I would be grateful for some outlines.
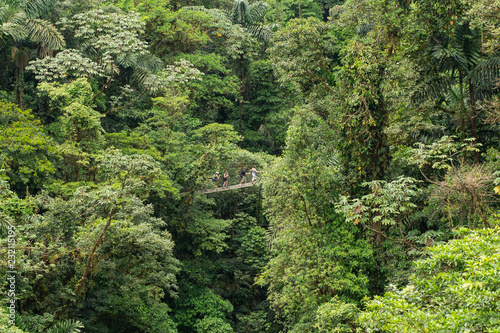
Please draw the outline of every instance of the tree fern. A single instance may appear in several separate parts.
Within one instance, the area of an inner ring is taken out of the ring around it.
[[[277,27],[277,24],[269,24],[271,25],[267,25],[261,26],[263,25],[252,26],[248,27],[248,30],[251,35],[256,38],[262,41],[267,43],[272,38],[274,29]]]

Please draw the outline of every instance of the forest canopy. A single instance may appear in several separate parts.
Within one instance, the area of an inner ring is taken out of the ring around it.
[[[0,209],[0,331],[14,333],[225,333],[500,332],[499,281],[500,204],[500,1],[494,0],[0,0]]]

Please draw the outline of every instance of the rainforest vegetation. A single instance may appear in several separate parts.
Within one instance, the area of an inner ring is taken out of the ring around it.
[[[0,333],[207,333],[500,332],[500,0],[0,0]],[[200,190],[222,187],[222,176],[215,185],[212,176],[228,172],[229,185],[239,185],[241,168],[255,168],[259,171],[254,186],[204,193]]]

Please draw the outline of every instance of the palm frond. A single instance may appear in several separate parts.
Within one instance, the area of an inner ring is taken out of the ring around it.
[[[37,18],[44,14],[48,12],[57,1],[58,0],[22,0],[20,4],[21,8],[25,11],[28,18],[31,19]]]
[[[93,46],[97,40],[97,38],[93,37],[95,38],[90,38],[86,40],[79,43],[79,47],[78,48],[81,53],[86,56],[90,58],[97,58],[98,54],[97,50],[93,47]]]
[[[497,95],[498,93],[498,87],[495,86],[491,87],[482,87],[480,86],[475,88],[474,93],[476,100],[485,100]]]
[[[27,17],[26,13],[23,11],[16,11],[16,10],[11,8],[11,9],[9,12],[9,14],[6,21],[7,22],[20,25],[24,25],[26,21]]]
[[[262,20],[267,12],[268,8],[269,8],[268,4],[262,1],[261,1],[254,3],[249,6],[249,17],[250,19],[249,23],[252,24]]]
[[[452,80],[448,77],[437,77],[423,85],[421,89],[416,92],[412,97],[413,103],[418,104],[422,103],[428,100],[440,98],[444,96],[448,92],[450,88],[453,84]]]
[[[264,26],[258,25],[254,25],[247,28],[248,32],[254,37],[266,43],[268,43],[272,37],[273,35],[273,30],[274,24],[270,25],[262,25]]]
[[[471,70],[465,79],[468,80],[476,86],[479,87],[488,87],[491,89],[495,86],[498,81],[500,77],[500,57],[494,57],[481,62],[472,70]]]
[[[432,49],[431,56],[437,61],[438,67],[441,72],[450,71],[456,68],[468,68],[468,61],[464,54],[455,49],[451,48],[447,48],[440,44],[437,44]]]
[[[13,219],[9,216],[4,213],[5,212],[0,211],[0,230],[5,231],[7,230],[9,226],[13,225]]]
[[[272,35],[272,31],[269,26],[264,26],[256,24],[256,23],[263,18],[266,13],[268,8],[267,4],[261,1],[251,4],[250,4],[245,0],[236,0],[233,5],[231,14],[231,18],[232,24],[238,24],[247,29],[252,36],[257,38],[265,42],[269,41]]]
[[[455,85],[450,86],[444,96],[447,105],[448,105],[452,108],[459,110],[462,99],[461,92],[459,86],[455,84]]]
[[[124,68],[126,68],[131,67],[135,65],[137,61],[137,54],[135,53],[130,52],[130,53],[119,55],[116,58],[116,63]]]
[[[185,9],[196,11],[200,11],[209,14],[212,18],[212,19],[216,21],[221,22],[231,23],[230,17],[229,13],[223,10],[217,9],[208,9],[202,6],[187,6],[182,8]]]
[[[239,24],[244,27],[248,24],[249,24],[251,20],[250,13],[249,4],[244,0],[235,0],[232,10],[231,15],[231,19],[234,25],[235,24]]]
[[[139,67],[135,68],[134,68],[131,74],[131,78],[133,82],[137,84],[144,85],[145,82],[151,73],[150,71],[145,68]]]
[[[475,30],[470,28],[467,22],[465,22],[457,25],[451,38],[433,46],[431,50],[431,57],[436,60],[440,71],[452,71],[459,70],[465,73],[474,68],[479,62],[481,58],[481,43],[479,33]]]
[[[9,36],[16,42],[22,40],[23,40],[28,37],[28,32],[25,27],[24,25],[21,25],[13,23],[5,23],[0,26],[0,34],[4,35]]]
[[[26,25],[29,35],[29,39],[34,42],[44,44],[48,48],[53,50],[57,50],[62,49],[65,45],[64,38],[54,25],[47,21],[39,19],[28,19]]]
[[[160,58],[148,53],[149,54],[143,54],[138,56],[136,60],[136,66],[140,67],[145,68],[152,71],[161,69],[163,67],[163,63]]]
[[[12,11],[11,7],[7,4],[3,2],[0,2],[0,22],[6,22],[10,12]]]
[[[80,333],[84,326],[80,321],[76,320],[69,319],[56,323],[53,327],[49,329],[46,333]]]
[[[468,23],[458,24],[454,32],[455,32],[451,41],[451,44],[453,48],[463,55],[466,60],[467,58],[467,65],[463,68],[472,68],[476,66],[480,59],[481,55],[481,38],[479,33],[475,30],[470,28]]]

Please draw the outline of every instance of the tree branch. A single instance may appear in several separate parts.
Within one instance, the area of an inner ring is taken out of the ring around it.
[[[111,75],[103,86],[101,90],[95,95],[94,95],[92,99],[94,100],[101,95],[108,86],[111,81],[113,77],[113,75]]]
[[[91,262],[93,258],[95,252],[100,243],[102,242],[104,235],[110,226],[112,218],[116,212],[116,211],[113,207],[109,213],[108,215],[108,219],[104,228],[94,245],[89,255],[85,269],[81,279],[80,279],[75,288],[75,292],[79,295],[83,287],[85,281],[90,271]]]
[[[145,88],[136,98],[129,103],[118,108],[115,108],[110,110],[104,114],[105,116],[118,111],[124,108],[128,107],[133,104],[147,91],[148,91],[148,88]]]
[[[406,239],[394,239],[387,236],[381,231],[379,231],[370,227],[363,223],[361,223],[363,226],[372,231],[380,235],[384,238],[391,241],[400,242],[404,243],[414,249],[418,249],[412,245],[407,241],[404,240]]]

